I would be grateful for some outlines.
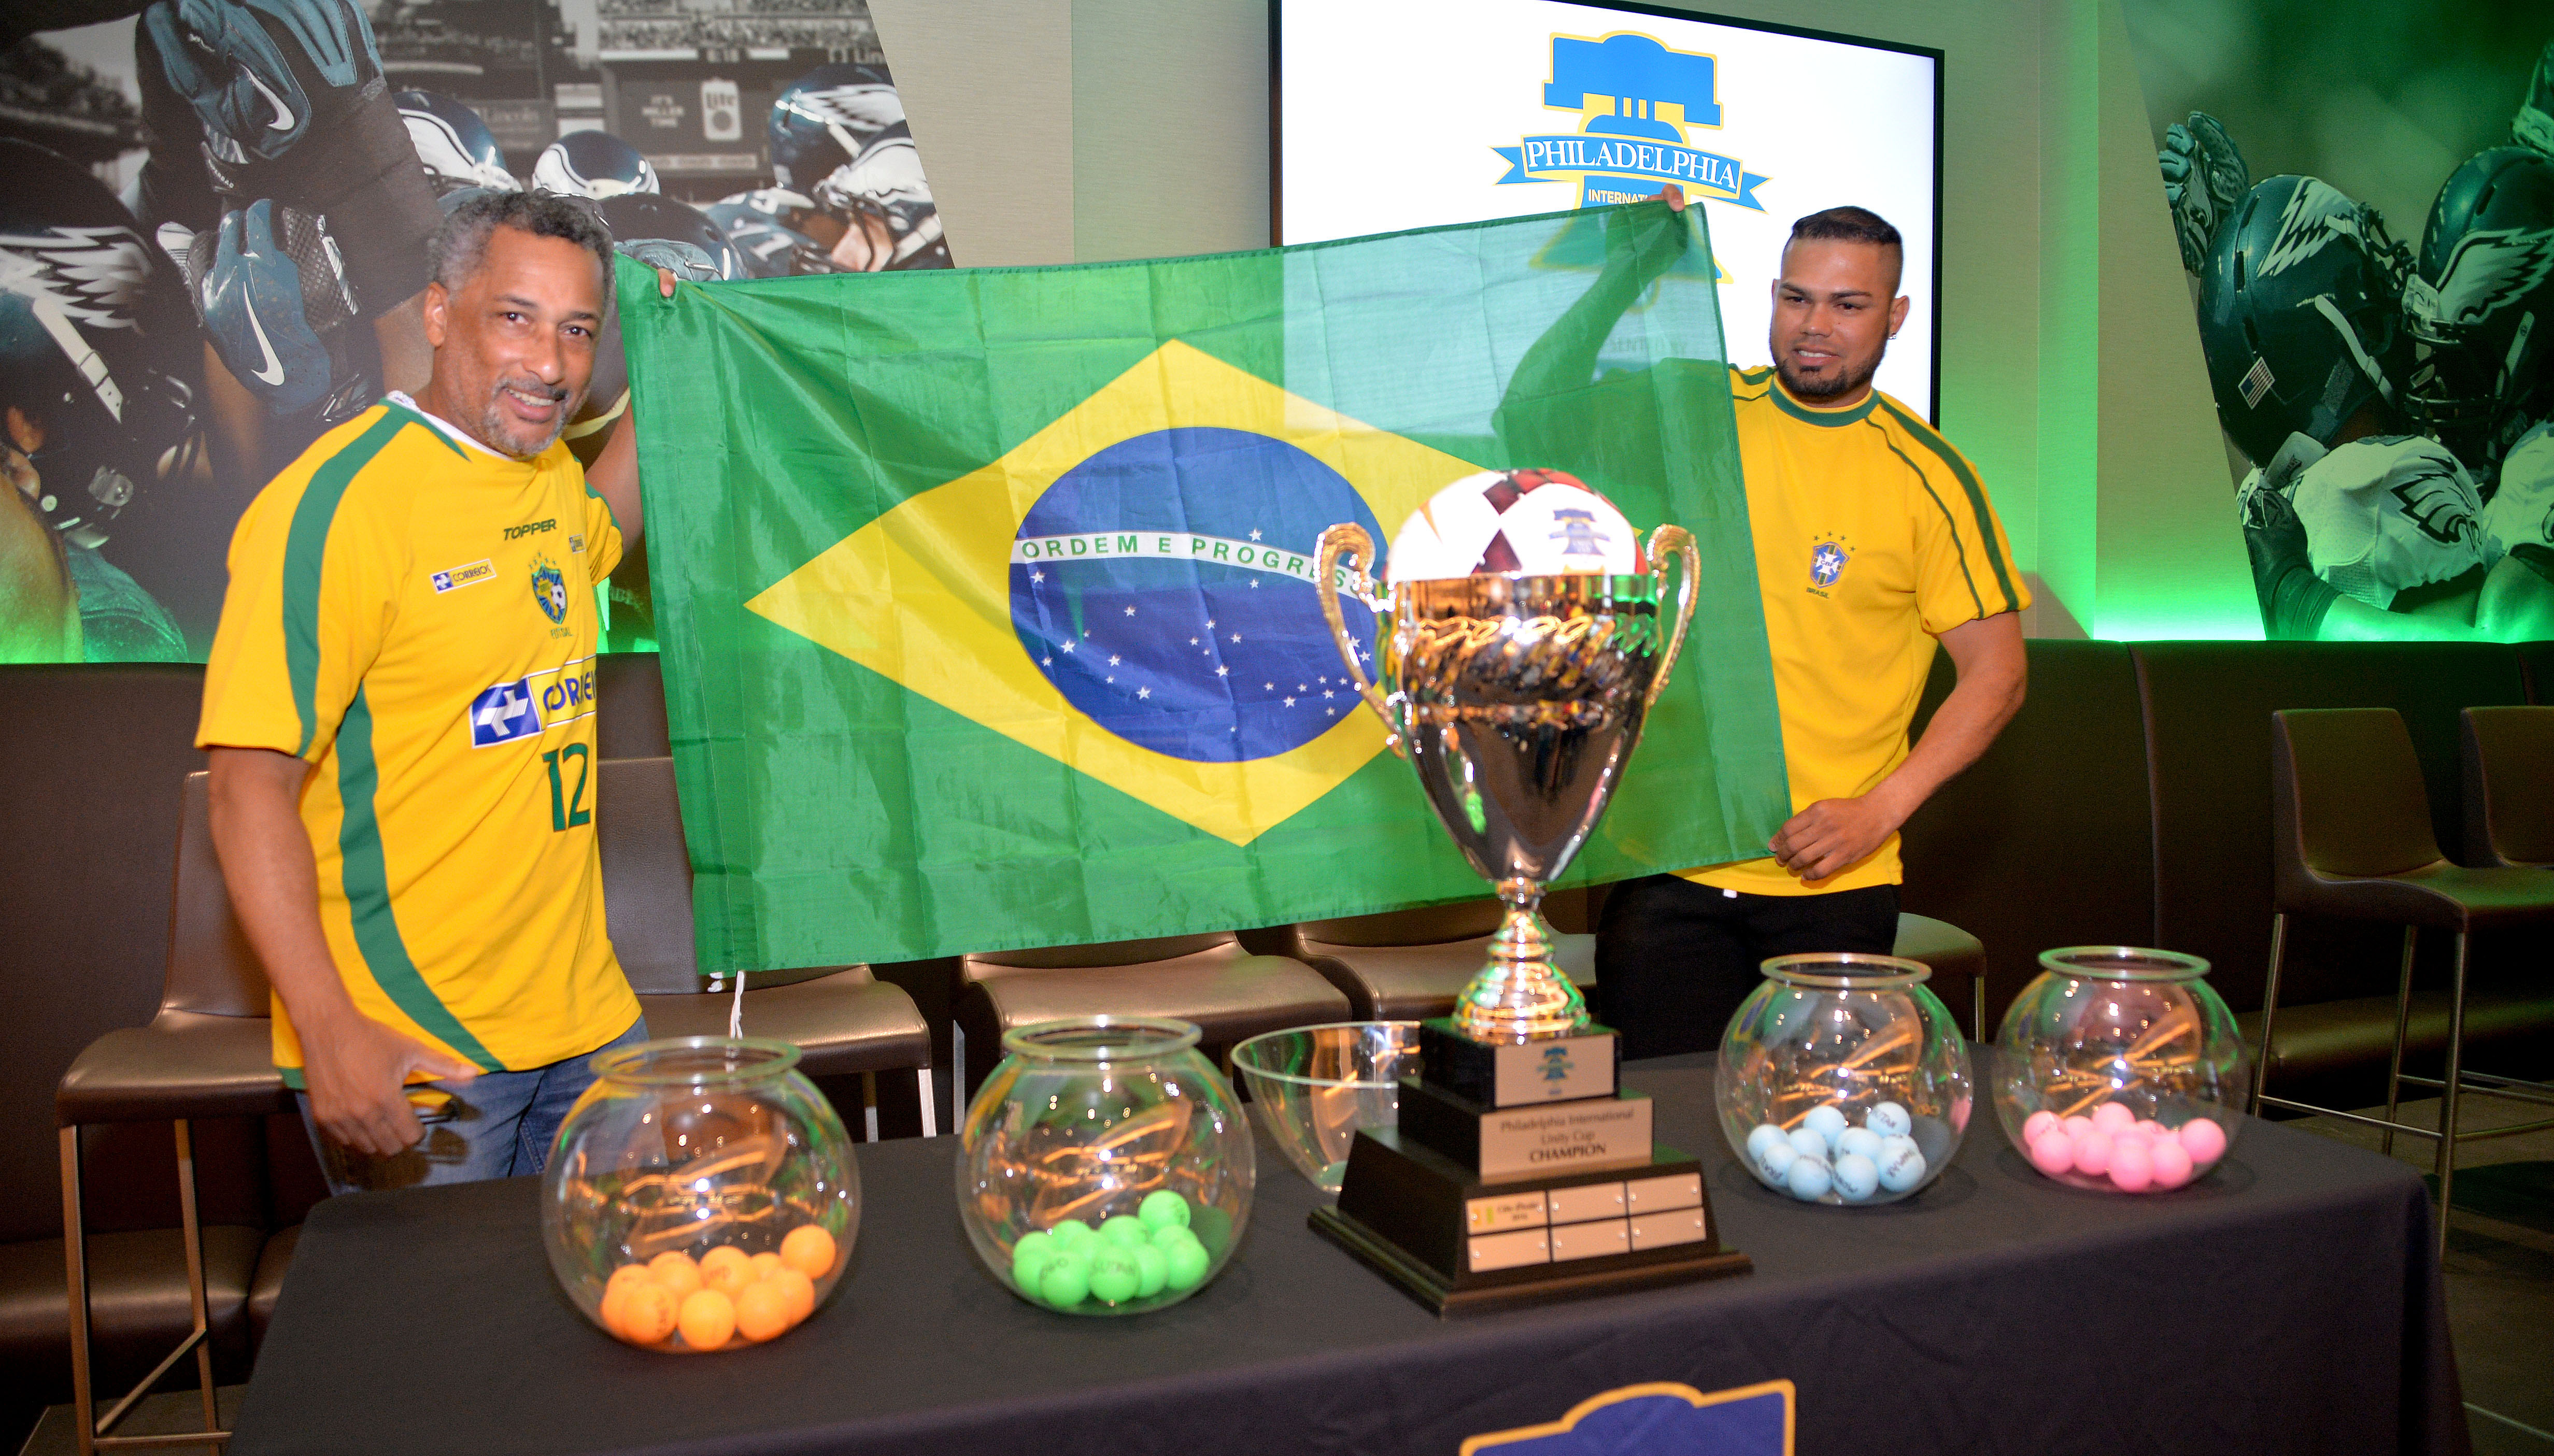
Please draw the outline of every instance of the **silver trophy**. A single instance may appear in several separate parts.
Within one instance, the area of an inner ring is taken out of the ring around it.
[[[1356,524],[1335,524],[1322,534],[1317,569],[1325,614],[1351,677],[1388,729],[1390,747],[1413,763],[1428,800],[1466,857],[1509,907],[1485,966],[1461,993],[1452,1020],[1460,1035],[1482,1044],[1513,1043],[1571,1035],[1589,1024],[1578,988],[1552,964],[1550,932],[1537,907],[1600,818],[1639,737],[1647,711],[1667,685],[1692,614],[1699,561],[1692,537],[1678,525],[1661,525],[1648,538],[1645,575],[1489,575],[1392,583],[1388,604],[1375,594],[1373,540]],[[1343,557],[1355,561],[1348,588],[1390,620],[1379,654],[1381,688],[1368,681],[1332,587]],[[1672,631],[1661,618],[1666,557],[1683,562]]]

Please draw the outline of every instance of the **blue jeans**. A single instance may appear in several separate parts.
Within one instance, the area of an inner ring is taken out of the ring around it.
[[[329,1189],[335,1194],[490,1179],[542,1174],[561,1122],[594,1079],[589,1064],[595,1055],[647,1040],[643,1018],[596,1052],[526,1070],[484,1072],[466,1083],[417,1083],[410,1092],[431,1089],[449,1095],[450,1101],[441,1111],[418,1110],[426,1135],[417,1145],[391,1157],[375,1157],[329,1143],[312,1120],[307,1092],[295,1095]]]

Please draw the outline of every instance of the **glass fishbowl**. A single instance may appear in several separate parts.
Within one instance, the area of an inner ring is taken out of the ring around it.
[[[1931,970],[1920,962],[1873,954],[1840,952],[1780,956],[1763,962],[1765,980],[1741,1005],[1724,1034],[1714,1082],[1722,1131],[1740,1162],[1761,1184],[1800,1201],[1832,1205],[1878,1205],[1909,1197],[1940,1176],[1960,1146],[1972,1107],[1972,1077],[1966,1048],[1947,1009],[1924,984]]]
[[[971,1243],[989,1271],[1021,1299],[1077,1316],[1137,1314],[1182,1301],[1213,1281],[1231,1256],[1246,1226],[1255,1180],[1254,1140],[1231,1087],[1197,1050],[1201,1032],[1189,1022],[1100,1015],[1031,1024],[1003,1035],[1004,1056],[968,1107],[957,1168],[957,1200]]]
[[[835,1288],[848,1265],[860,1219],[860,1180],[850,1142],[829,1101],[796,1067],[800,1052],[785,1042],[687,1037],[600,1053],[593,1061],[597,1079],[564,1119],[542,1181],[543,1236],[552,1271],[572,1301],[594,1324],[628,1344],[676,1353],[732,1349],[774,1339],[808,1318]]]
[[[1994,1094],[1999,1119],[2013,1142],[2039,1173],[2071,1186],[2123,1193],[2166,1192],[2204,1177],[2231,1148],[2250,1087],[2249,1054],[2226,1004],[2206,981],[2208,961],[2178,952],[2130,947],[2076,947],[2047,951],[2038,957],[2043,969],[2007,1011],[1999,1036],[2000,1066]]]

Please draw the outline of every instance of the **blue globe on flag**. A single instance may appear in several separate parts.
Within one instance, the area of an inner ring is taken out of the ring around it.
[[[1057,479],[1037,500],[1014,536],[1008,573],[1012,625],[1031,659],[1068,702],[1106,730],[1147,749],[1194,762],[1235,762],[1275,756],[1312,742],[1359,706],[1322,613],[1312,567],[1318,537],[1331,524],[1352,520],[1380,540],[1382,527],[1348,481],[1314,456],[1282,440],[1234,428],[1185,427],[1137,435],[1104,449]],[[1375,618],[1361,604],[1341,599],[1348,629],[1361,644],[1374,640]]]

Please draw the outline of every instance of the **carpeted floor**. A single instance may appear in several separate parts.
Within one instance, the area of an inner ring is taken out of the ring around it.
[[[2449,1309],[2477,1456],[2554,1456],[2554,1129],[2463,1144],[2453,1187],[2456,1202],[2445,1266]],[[2472,1095],[2464,1101],[2460,1119],[2467,1128],[2516,1125],[2554,1115],[2554,1109]],[[2334,1118],[2308,1118],[2297,1124],[2373,1150],[2380,1146],[2380,1133]],[[2425,1170],[2432,1166],[2433,1142],[2397,1137],[2392,1156]],[[2439,1105],[2434,1098],[2403,1104],[2398,1117],[2411,1124],[2436,1126]]]

